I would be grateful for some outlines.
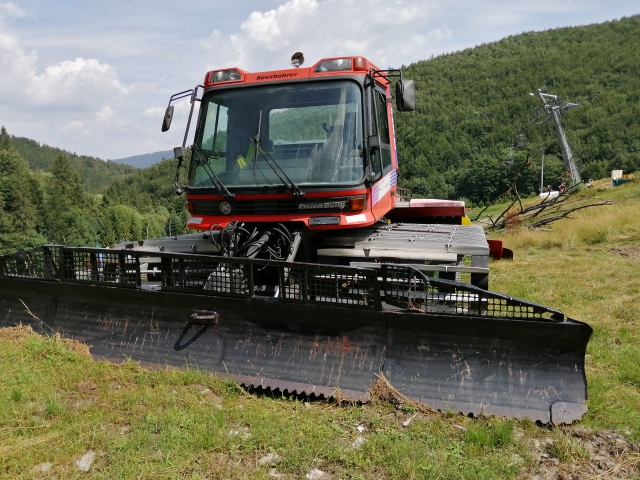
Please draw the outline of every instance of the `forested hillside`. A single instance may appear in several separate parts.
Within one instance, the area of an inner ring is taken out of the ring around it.
[[[136,167],[110,161],[105,161],[98,158],[80,155],[49,146],[27,138],[11,136],[11,145],[15,151],[21,155],[31,170],[49,171],[59,155],[65,155],[74,169],[80,176],[81,182],[89,193],[97,193],[103,190],[114,181],[136,171]]]
[[[432,197],[456,198],[465,197],[476,202],[488,200],[507,189],[514,170],[528,157],[534,163],[523,172],[520,190],[526,193],[536,193],[540,180],[541,147],[545,149],[545,184],[559,185],[563,164],[553,124],[533,125],[528,119],[541,104],[540,98],[528,95],[541,87],[567,101],[579,102],[580,106],[565,113],[562,118],[568,139],[574,150],[583,178],[602,178],[609,175],[611,169],[640,170],[640,15],[602,24],[526,33],[506,38],[497,42],[415,63],[404,68],[405,77],[416,80],[417,111],[412,113],[396,113],[396,119],[402,182],[417,193]],[[509,152],[518,134],[526,135],[526,148]],[[515,160],[513,166],[505,165],[504,160]]]
[[[111,246],[118,241],[140,239],[184,232],[186,220],[183,205],[184,200],[172,195],[172,178],[163,187],[162,168],[174,170],[169,161],[144,172],[151,178],[149,185],[142,181],[133,181],[137,187],[120,188],[113,186],[104,194],[90,194],[84,185],[81,176],[75,166],[64,152],[58,153],[48,170],[33,170],[26,160],[13,148],[11,138],[3,126],[0,132],[0,254],[33,247],[47,243],[92,246],[98,245]],[[142,192],[141,187],[146,185],[149,189]],[[166,193],[166,198],[161,197],[161,193]]]

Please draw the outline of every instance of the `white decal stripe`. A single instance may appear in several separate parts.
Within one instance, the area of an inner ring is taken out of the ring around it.
[[[390,189],[392,185],[391,180],[392,175],[395,175],[395,169],[384,177],[377,183],[372,187],[372,205],[377,204]],[[395,179],[393,184],[395,186]]]

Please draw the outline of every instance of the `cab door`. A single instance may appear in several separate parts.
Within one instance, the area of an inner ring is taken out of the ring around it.
[[[397,179],[396,171],[393,167],[390,130],[390,121],[388,113],[388,104],[391,100],[384,88],[376,86],[371,90],[370,102],[371,134],[378,145],[370,149],[370,159],[374,176],[374,182],[371,188],[371,202],[373,214],[377,219],[382,217],[395,206],[395,195]]]

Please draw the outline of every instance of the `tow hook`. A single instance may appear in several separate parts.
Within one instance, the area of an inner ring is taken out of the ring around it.
[[[219,318],[219,314],[215,311],[203,310],[194,310],[190,317],[192,323],[205,324],[207,325],[216,324]]]

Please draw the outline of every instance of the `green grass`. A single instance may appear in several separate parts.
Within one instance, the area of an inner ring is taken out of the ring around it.
[[[634,183],[614,189],[595,189],[580,193],[594,202],[613,200],[615,205],[583,210],[572,215],[573,219],[563,220],[550,225],[551,231],[517,231],[499,235],[514,252],[514,261],[495,261],[491,263],[490,285],[492,289],[560,309],[572,318],[586,322],[593,327],[594,332],[587,349],[586,368],[589,387],[589,411],[581,423],[594,428],[616,429],[636,441],[640,440],[640,222],[640,184]]]

